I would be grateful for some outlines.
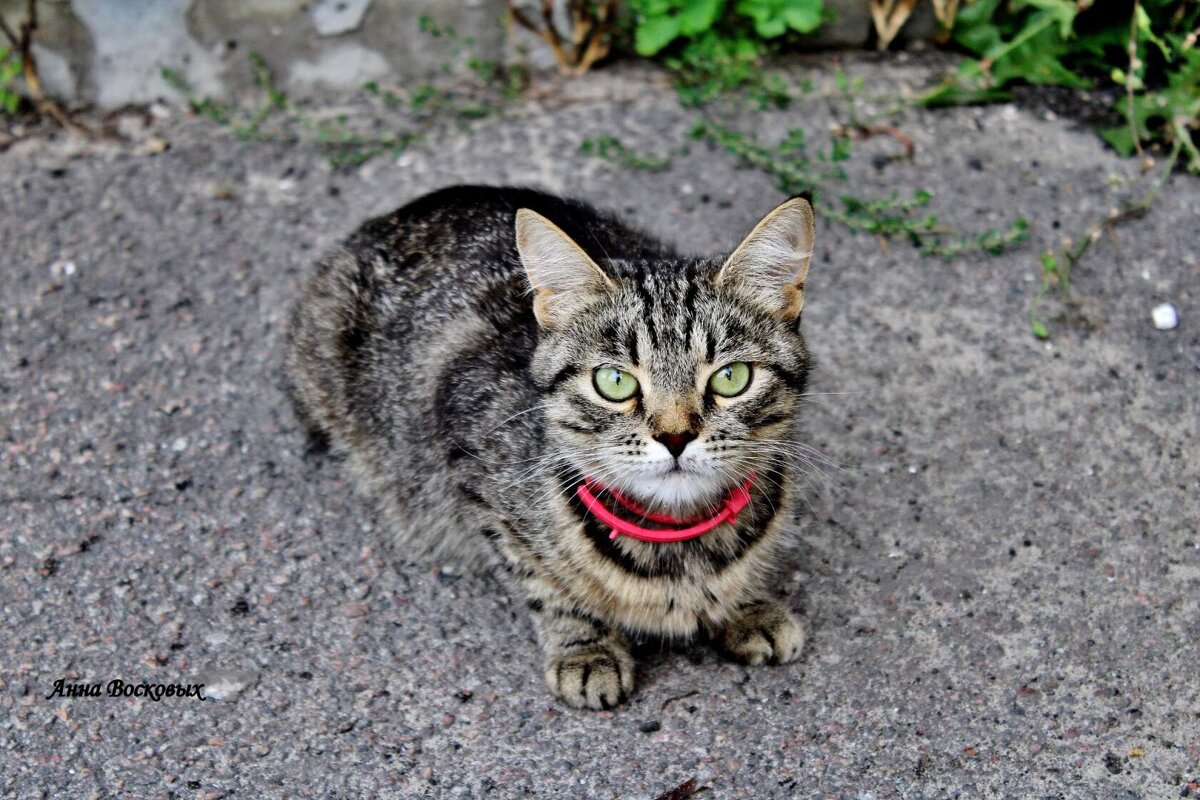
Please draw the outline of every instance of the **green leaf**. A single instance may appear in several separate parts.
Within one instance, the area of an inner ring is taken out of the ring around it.
[[[735,59],[743,61],[748,61],[758,58],[760,54],[760,46],[756,41],[748,37],[739,37],[733,44],[732,54]]]
[[[756,33],[763,38],[772,38],[782,35],[787,30],[786,23],[778,13],[778,0],[739,0],[735,9],[738,14],[749,17],[754,21],[754,28]]]
[[[756,18],[755,25],[755,31],[761,36],[768,39],[780,36],[787,31],[787,27],[783,17],[770,17]]]
[[[694,36],[710,29],[715,23],[723,9],[723,0],[696,0],[692,2],[685,2],[678,16],[680,33],[685,36]]]
[[[985,104],[999,102],[1006,102],[1011,99],[1011,93],[1007,90],[999,88],[972,88],[949,82],[936,87],[918,98],[919,102],[926,107],[933,108],[963,105]]]
[[[669,14],[673,8],[672,0],[631,0],[630,5],[633,11],[638,14],[643,18],[646,18]]]
[[[1136,150],[1135,145],[1131,131],[1128,125],[1120,126],[1102,129],[1098,131],[1101,138],[1123,156],[1131,156]]]
[[[1165,42],[1154,33],[1150,18],[1144,7],[1139,4],[1136,8],[1136,25],[1140,36],[1158,47],[1164,59],[1168,61],[1172,59],[1171,49]]]
[[[680,25],[678,17],[670,16],[661,16],[645,19],[637,28],[635,38],[635,48],[639,55],[646,56],[654,56],[680,35]]]
[[[791,29],[800,33],[808,33],[814,31],[821,25],[823,4],[820,0],[792,0],[783,11],[783,18]]]
[[[1057,23],[1059,31],[1059,39],[1071,39],[1074,20],[1080,8],[1074,0],[1018,0],[1013,4],[1014,10],[1018,10],[1022,7],[1031,7],[1041,9],[1046,16]]]
[[[740,15],[750,17],[756,19],[760,16],[770,16],[770,0],[738,0],[735,6],[735,12]]]
[[[956,19],[953,37],[956,42],[977,55],[981,55],[992,47],[999,43],[1001,39],[999,29],[991,23],[994,13],[1001,0],[976,0],[976,2],[963,5],[959,10]]]
[[[1040,254],[1040,259],[1042,267],[1043,273],[1047,275],[1059,275],[1059,267],[1056,255],[1050,251],[1045,251]]]

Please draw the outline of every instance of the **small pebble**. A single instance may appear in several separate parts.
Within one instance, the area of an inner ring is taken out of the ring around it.
[[[258,681],[255,672],[222,670],[218,669],[209,671],[198,676],[194,682],[203,683],[205,687],[203,693],[207,699],[222,701],[234,701],[247,689]]]
[[[171,447],[172,451],[177,452],[182,452],[187,449],[189,443],[186,437],[179,437],[172,442]]]
[[[656,732],[661,729],[661,723],[657,720],[650,720],[642,723],[639,727],[640,732],[648,734]]]
[[[1171,330],[1176,328],[1179,323],[1178,313],[1175,307],[1169,303],[1164,303],[1153,308],[1152,313],[1152,317],[1155,327],[1159,330]]]
[[[76,271],[76,264],[71,260],[63,259],[52,263],[50,270],[53,277],[69,277],[74,275]]]
[[[350,603],[342,606],[342,612],[344,616],[354,618],[365,616],[369,612],[369,607],[363,603]]]

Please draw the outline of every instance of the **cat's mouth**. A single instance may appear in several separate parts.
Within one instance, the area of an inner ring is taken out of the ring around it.
[[[651,507],[682,515],[701,512],[717,507],[729,493],[740,481],[710,470],[699,469],[677,460],[673,463],[664,465],[659,470],[630,477],[625,483],[629,494]]]

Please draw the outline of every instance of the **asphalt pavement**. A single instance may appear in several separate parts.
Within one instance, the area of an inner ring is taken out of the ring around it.
[[[279,385],[286,316],[316,255],[363,221],[438,186],[461,182],[533,184],[605,205],[691,252],[727,251],[782,196],[767,176],[704,142],[679,149],[694,121],[659,74],[622,68],[599,72],[561,92],[517,100],[508,113],[444,127],[398,156],[334,171],[312,143],[241,141],[214,123],[176,112],[146,133],[169,147],[32,139],[0,155],[0,797],[21,798],[525,797],[656,798],[666,792],[705,798],[1165,798],[1198,796],[1200,765],[1200,179],[1175,175],[1150,213],[1100,235],[1072,276],[1071,302],[1047,301],[1052,340],[1031,337],[1028,310],[1040,283],[1038,252],[1084,229],[1147,178],[1138,161],[1118,158],[1090,132],[1040,109],[1010,105],[901,113],[894,121],[915,146],[914,160],[892,159],[898,143],[884,135],[857,142],[845,193],[870,198],[927,187],[940,222],[970,232],[1028,218],[1031,240],[1000,255],[972,254],[949,262],[824,221],[810,273],[804,324],[817,364],[805,440],[841,466],[811,477],[800,540],[779,586],[812,633],[805,658],[783,667],[740,667],[702,645],[642,652],[635,697],[613,712],[576,711],[555,703],[544,687],[528,614],[496,576],[393,552],[376,513],[351,488],[337,461],[304,457],[304,442]],[[745,111],[741,121],[769,141],[800,125],[818,140],[836,119],[819,71],[813,96],[784,111]],[[675,156],[662,172],[626,168],[580,152],[584,138],[612,135],[635,151]],[[902,63],[869,59],[848,66],[872,88],[913,86],[929,76]],[[106,695],[109,682],[206,685],[208,699]],[[1156,329],[1151,309],[1168,302],[1179,312],[1175,330]],[[54,695],[57,680],[102,688],[101,697]]]

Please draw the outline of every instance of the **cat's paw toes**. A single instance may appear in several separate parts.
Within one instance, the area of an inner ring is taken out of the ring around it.
[[[569,705],[579,708],[602,709],[612,708],[624,700],[632,693],[634,685],[634,662],[627,650],[615,646],[601,645],[556,655],[548,659],[545,674],[546,682],[553,693]]]
[[[806,637],[802,623],[782,606],[771,604],[754,610],[727,625],[721,636],[720,644],[723,649],[739,661],[753,665],[768,663],[785,663],[798,658],[803,649]]]

